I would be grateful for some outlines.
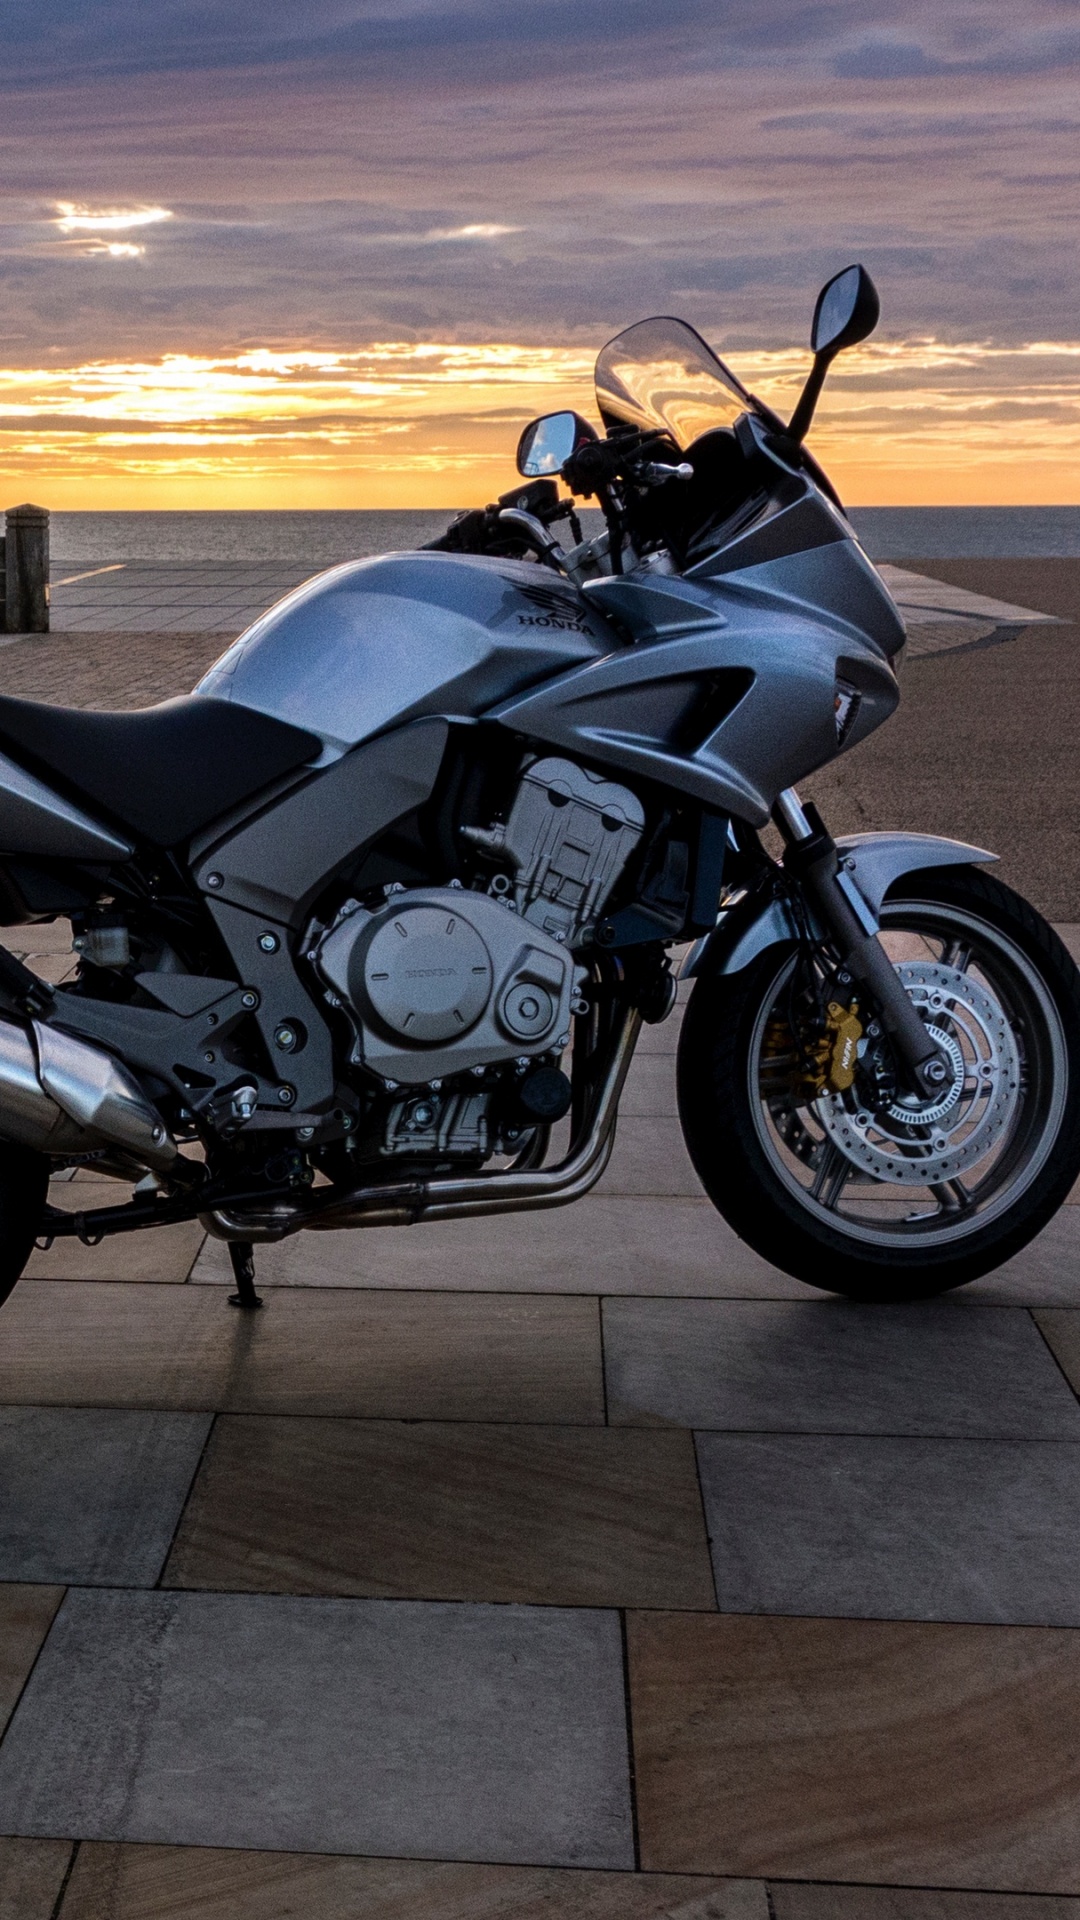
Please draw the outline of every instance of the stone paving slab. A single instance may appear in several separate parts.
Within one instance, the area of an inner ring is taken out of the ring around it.
[[[958,587],[940,579],[887,563],[878,567],[902,615],[908,635],[907,657],[915,658],[974,647],[982,647],[1014,639],[1031,626],[1061,624],[1056,616]]]
[[[976,1313],[941,1302],[867,1308],[838,1301],[825,1303],[631,1299],[610,1299],[602,1303],[609,1418],[616,1424],[667,1424],[731,1430],[946,1436],[1080,1441],[1080,1407],[1028,1314],[1013,1309],[988,1307]]]
[[[627,1620],[641,1855],[646,1870],[726,1873],[756,1877],[1053,1893],[1080,1893],[1080,1635],[1071,1630],[635,1613]]]
[[[585,1298],[415,1294],[268,1289],[265,1312],[242,1315],[211,1288],[26,1280],[15,1289],[0,1318],[0,1405],[78,1405],[419,1419],[459,1419],[582,1425],[605,1423],[599,1319],[595,1301]]]
[[[696,1442],[720,1608],[726,1612],[1080,1626],[1080,1445],[1060,1442],[705,1433]]]
[[[51,626],[59,633],[106,631],[150,632],[155,630],[232,634],[250,624],[280,598],[311,576],[312,569],[301,564],[162,563],[131,561],[63,574],[51,584]]]
[[[908,626],[940,619],[944,615],[1005,624],[1059,624],[1057,616],[983,594],[887,562],[879,564],[878,570],[903,613]]]
[[[0,1839],[0,1920],[54,1920],[72,1852],[72,1844],[63,1840],[9,1839]]]
[[[361,1859],[310,1855],[83,1843],[79,1851],[63,1907],[63,1920],[178,1920],[177,1889],[182,1888],[182,1920],[464,1920],[770,1920],[765,1885],[742,1880],[415,1861]],[[12,1845],[50,1845],[54,1843],[8,1842]],[[9,1919],[0,1903],[0,1920]]]
[[[157,1582],[212,1423],[207,1415],[68,1408],[0,1407],[0,1580],[147,1587]]]
[[[629,1869],[634,1863],[619,1619],[613,1612],[577,1610],[73,1590],[65,1601],[0,1750],[0,1831],[24,1835],[431,1857]]]
[[[596,1189],[597,1194],[701,1198],[704,1192],[686,1150],[679,1121],[674,1117],[643,1117],[624,1115],[619,1118],[611,1160]]]
[[[167,1587],[577,1605],[712,1609],[715,1601],[691,1436],[628,1430],[384,1423],[224,1416],[218,1422],[161,1582]]]

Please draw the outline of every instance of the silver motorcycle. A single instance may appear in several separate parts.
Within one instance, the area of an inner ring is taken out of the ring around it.
[[[737,1233],[767,1259],[813,1285],[866,1298],[918,1297],[969,1281],[1023,1247],[1059,1207],[1080,1169],[1080,976],[1047,923],[985,870],[994,855],[950,840],[899,832],[834,837],[794,783],[858,744],[895,710],[903,622],[804,440],[830,360],[877,324],[878,298],[863,268],[850,267],[822,290],[813,320],[813,371],[787,424],[744,388],[691,327],[668,317],[640,322],[602,349],[595,374],[603,436],[572,412],[533,421],[519,443],[520,483],[493,507],[460,516],[432,548],[334,567],[287,596],[226,651],[191,695],[142,712],[83,712],[0,697],[0,919],[8,925],[68,916],[80,965],[73,984],[53,988],[0,950],[0,1299],[14,1284],[36,1240],[76,1234],[85,1241],[196,1217],[231,1247],[239,1305],[255,1306],[252,1246],[306,1229],[384,1226],[565,1204],[588,1192],[604,1172],[640,1024],[668,1018],[677,996],[673,952],[692,985],[678,1056],[678,1104],[688,1148],[706,1192]],[[119,1204],[71,1214],[48,1205],[49,1174],[86,1163],[135,1187]],[[603,531],[586,538],[576,502],[602,509]]]

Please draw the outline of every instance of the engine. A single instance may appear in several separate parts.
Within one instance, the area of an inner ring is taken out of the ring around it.
[[[380,904],[347,901],[330,927],[318,930],[307,951],[331,998],[348,1015],[354,1031],[353,1063],[376,1075],[395,1096],[381,1124],[381,1153],[487,1153],[517,1139],[528,1114],[507,1121],[506,1085],[513,1080],[535,1121],[559,1116],[559,1087],[570,1088],[553,1064],[569,1043],[572,1015],[586,1008],[580,993],[587,974],[572,953],[599,916],[644,827],[643,807],[629,790],[558,758],[534,762],[520,780],[505,824],[461,830],[484,862],[495,867],[486,891],[468,889],[458,880],[445,887],[389,888]]]

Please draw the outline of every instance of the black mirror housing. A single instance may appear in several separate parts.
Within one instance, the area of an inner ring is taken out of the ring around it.
[[[864,340],[875,330],[880,316],[880,299],[871,277],[862,265],[856,263],[836,275],[822,288],[816,303],[811,332],[811,346],[815,355],[833,355]]]
[[[816,303],[811,332],[811,344],[814,355],[813,365],[787,429],[788,438],[800,443],[809,428],[828,368],[836,354],[868,337],[876,327],[880,314],[880,299],[871,277],[860,264],[854,264],[833,277],[821,290]]]

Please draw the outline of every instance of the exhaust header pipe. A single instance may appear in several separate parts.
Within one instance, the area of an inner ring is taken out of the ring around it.
[[[166,1172],[176,1162],[177,1150],[164,1122],[129,1072],[109,1054],[53,1027],[32,1021],[28,1030],[0,1017],[0,1136],[47,1153],[94,1152],[106,1147],[119,1148],[144,1165]]]

